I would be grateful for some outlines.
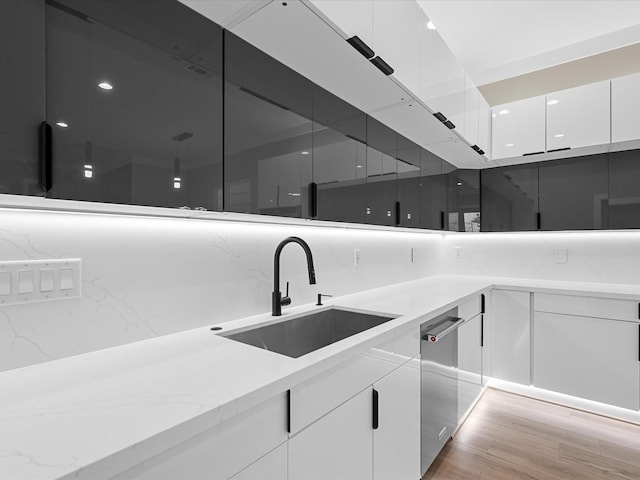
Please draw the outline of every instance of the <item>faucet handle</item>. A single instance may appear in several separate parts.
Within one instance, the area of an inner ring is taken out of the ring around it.
[[[322,297],[332,297],[332,295],[318,293],[317,296],[317,306],[322,306]]]
[[[289,283],[287,280],[286,287],[286,291],[285,296],[281,298],[281,302],[280,300],[281,305],[290,305],[291,303],[291,299],[289,296]]]

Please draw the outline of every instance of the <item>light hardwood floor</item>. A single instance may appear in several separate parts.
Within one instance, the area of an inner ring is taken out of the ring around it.
[[[581,480],[604,479],[629,479],[640,480],[640,426],[635,425],[580,411],[495,390],[488,389],[453,439],[447,443],[422,480],[451,480],[462,479],[495,480],[510,479],[572,479]]]

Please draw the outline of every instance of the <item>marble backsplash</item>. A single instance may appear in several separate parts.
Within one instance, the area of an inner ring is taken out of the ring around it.
[[[273,256],[276,245],[287,236],[296,235],[308,241],[314,256],[318,285],[309,286],[304,253],[298,245],[288,245],[281,254],[281,291],[290,280],[290,295],[295,305],[314,302],[317,293],[340,295],[440,273],[442,234],[426,232],[415,233],[298,225],[280,225],[196,219],[10,209],[0,210],[0,261],[61,258],[82,258],[82,298],[0,307],[0,370],[7,370],[269,311],[273,284]],[[360,249],[360,264],[354,267],[354,249]]]

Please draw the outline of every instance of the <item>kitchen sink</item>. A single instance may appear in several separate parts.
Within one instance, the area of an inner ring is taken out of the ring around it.
[[[294,358],[299,357],[384,323],[395,318],[384,314],[361,313],[337,308],[331,308],[326,310],[312,313],[287,320],[238,332],[221,335],[227,338]]]

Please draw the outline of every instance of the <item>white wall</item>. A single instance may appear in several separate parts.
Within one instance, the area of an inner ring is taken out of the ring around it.
[[[276,245],[287,236],[296,235],[306,240],[313,251],[318,284],[309,286],[304,251],[297,245],[288,245],[282,252],[281,291],[288,279],[291,283],[290,294],[295,305],[315,302],[317,292],[340,295],[438,273],[442,235],[437,233],[412,233],[343,228],[322,228],[300,225],[287,226],[191,219],[0,209],[0,261],[55,258],[82,258],[82,298],[0,307],[0,370],[10,369],[269,311],[273,286],[273,256]],[[357,269],[353,264],[354,248],[360,248],[361,264]],[[416,263],[411,263],[411,247],[416,249]]]
[[[447,234],[443,242],[443,268],[448,274],[487,275],[573,281],[640,284],[640,230],[622,231],[489,233],[473,234]],[[558,249],[566,249],[568,254],[568,263],[554,263],[553,253]]]

